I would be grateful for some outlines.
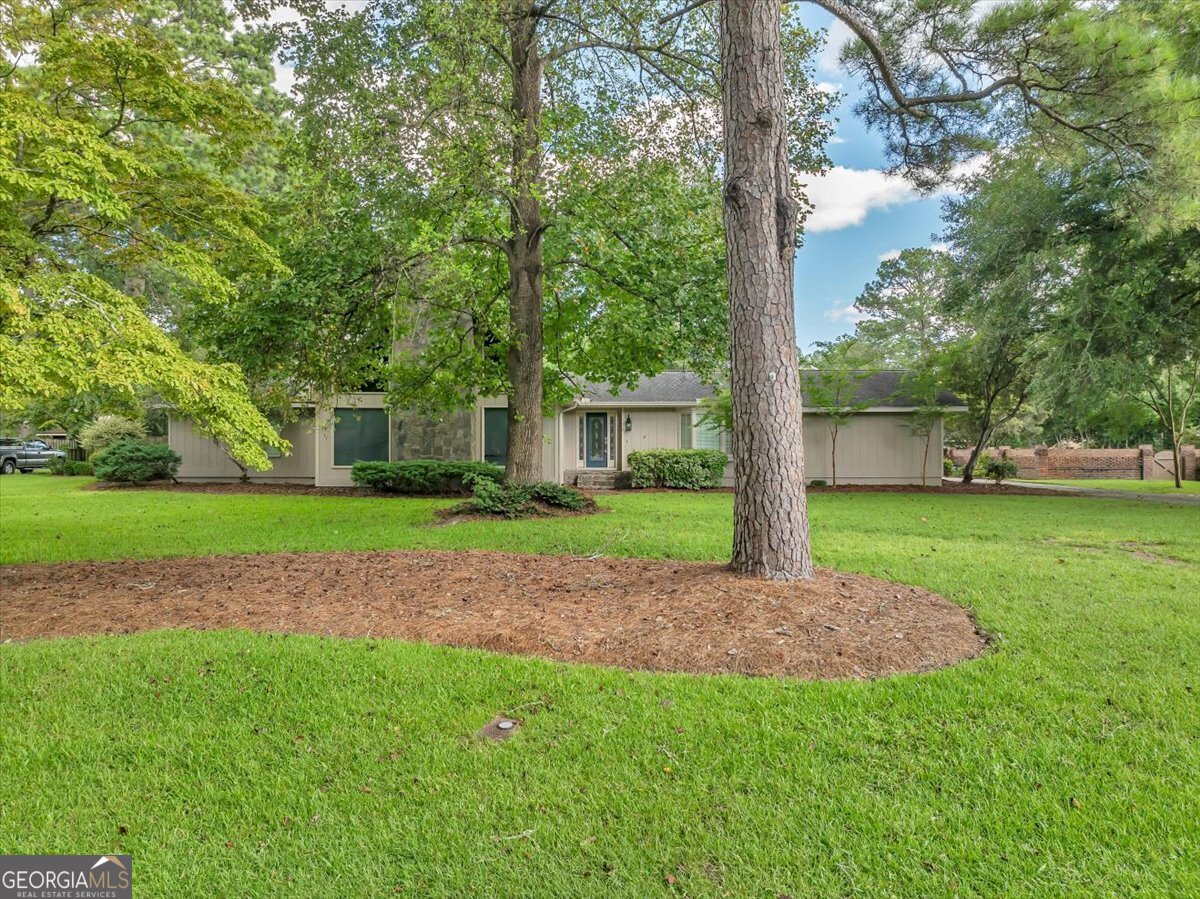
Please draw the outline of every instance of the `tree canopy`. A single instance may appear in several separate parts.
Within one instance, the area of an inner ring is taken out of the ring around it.
[[[152,317],[145,284],[152,279],[170,293],[202,303],[225,304],[235,296],[239,278],[274,276],[282,263],[258,233],[264,222],[261,207],[223,175],[251,159],[270,132],[243,89],[212,51],[211,23],[171,13],[175,6],[126,1],[53,5],[18,1],[7,6],[3,30],[4,78],[0,104],[0,404],[11,409],[36,400],[92,391],[130,398],[150,389],[250,465],[269,468],[264,446],[287,447],[249,398],[242,373],[234,365],[208,364],[185,353]],[[191,11],[229,18],[218,2],[194,6]],[[195,26],[195,42],[183,41],[182,34]]]

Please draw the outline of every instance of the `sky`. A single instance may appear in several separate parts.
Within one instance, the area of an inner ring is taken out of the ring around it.
[[[799,347],[807,351],[816,340],[828,340],[853,331],[856,318],[853,301],[874,275],[879,262],[905,248],[938,245],[942,195],[921,196],[899,176],[885,175],[886,161],[881,137],[867,130],[851,111],[861,93],[856,81],[837,65],[838,51],[851,35],[846,27],[815,6],[808,6],[801,17],[809,28],[829,28],[829,38],[815,65],[820,81],[844,95],[836,113],[839,122],[827,152],[834,165],[828,173],[808,186],[809,199],[816,206],[806,225],[803,243],[797,251],[795,305]]]
[[[888,175],[881,137],[867,130],[851,111],[861,92],[855,80],[837,64],[840,47],[851,37],[848,28],[811,3],[800,11],[804,24],[811,29],[828,29],[828,39],[816,62],[816,75],[822,85],[843,95],[835,114],[839,122],[827,151],[834,167],[806,185],[809,199],[816,208],[807,220],[801,246],[797,250],[795,304],[799,348],[808,352],[815,342],[853,332],[856,316],[852,303],[873,276],[880,261],[905,248],[936,245],[941,227],[940,212],[943,195],[921,196],[899,176]],[[277,86],[286,92],[294,84],[292,69],[277,64]],[[328,6],[348,6],[356,0],[325,0]],[[294,14],[276,12],[275,19],[293,19]]]

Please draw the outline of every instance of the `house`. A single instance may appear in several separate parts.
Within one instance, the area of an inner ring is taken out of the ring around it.
[[[290,456],[274,458],[271,471],[250,473],[252,481],[350,487],[350,470],[355,461],[427,459],[506,461],[507,411],[504,397],[480,400],[474,409],[435,416],[385,410],[383,393],[358,393],[336,397],[326,405],[297,405],[298,418],[282,431],[293,447]],[[585,385],[574,400],[543,420],[543,470],[545,479],[588,487],[611,486],[627,468],[630,451],[667,448],[709,448],[730,451],[730,436],[704,423],[702,402],[715,391],[689,371],[669,371],[641,380],[635,388],[612,390],[606,385]],[[902,371],[871,372],[855,382],[856,399],[871,404],[840,429],[838,439],[838,482],[849,484],[921,484],[924,456],[926,484],[936,486],[942,482],[942,435],[940,419],[927,443],[911,429],[909,415],[916,406],[901,390]],[[187,420],[171,417],[168,430],[170,446],[182,457],[178,478],[185,481],[232,481],[241,473],[218,443],[198,433]],[[831,471],[829,418],[804,408],[806,478],[829,480]],[[945,392],[938,401],[946,413],[966,411],[959,398]],[[732,463],[726,470],[726,483],[732,485]]]

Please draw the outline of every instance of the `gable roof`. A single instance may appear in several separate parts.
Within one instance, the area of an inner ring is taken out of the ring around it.
[[[689,371],[672,370],[640,379],[635,388],[631,389],[622,385],[614,392],[609,384],[589,382],[583,384],[580,390],[579,401],[585,403],[624,405],[692,405],[715,394],[714,387],[703,382],[699,376]],[[916,399],[902,391],[902,383],[906,372],[901,370],[861,372],[864,376],[856,382],[855,402],[869,402],[872,408],[908,409],[918,405]],[[939,391],[937,403],[945,407],[965,407],[965,402],[949,390]],[[806,383],[815,378],[817,371],[809,369],[800,371],[802,395]],[[805,410],[812,409],[805,403]]]

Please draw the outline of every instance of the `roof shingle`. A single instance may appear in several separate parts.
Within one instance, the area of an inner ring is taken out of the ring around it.
[[[671,370],[650,377],[642,378],[633,390],[621,385],[614,391],[610,385],[599,383],[585,383],[581,390],[580,400],[592,403],[680,405],[691,405],[715,394],[714,388],[703,382],[699,376],[689,371]],[[905,408],[917,405],[917,401],[903,390],[904,371],[889,370],[868,372],[857,384],[855,402],[868,401],[875,407]],[[947,389],[938,394],[938,404],[944,406],[964,406],[965,402]],[[813,370],[804,370],[800,373],[802,394],[806,382],[810,381],[817,373]]]

